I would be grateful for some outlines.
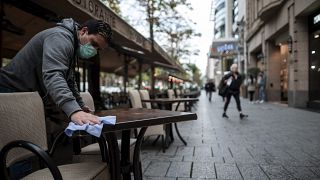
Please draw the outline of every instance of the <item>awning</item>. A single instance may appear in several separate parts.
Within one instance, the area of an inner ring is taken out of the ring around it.
[[[113,42],[110,47],[100,53],[100,60],[101,70],[112,73],[117,73],[122,66],[124,66],[124,54],[141,60],[146,64],[153,64],[156,66],[162,64],[173,69],[182,71],[182,69],[175,61],[168,57],[164,50],[155,42],[153,53],[150,40],[144,37],[132,27],[98,0],[57,0],[53,1],[43,0],[26,0],[22,1],[18,0],[5,0],[4,10],[6,19],[16,26],[24,30],[23,36],[11,32],[3,31],[3,57],[11,58],[39,31],[55,26],[56,21],[65,17],[71,17],[80,23],[81,23],[91,18],[101,19],[111,25],[114,31]],[[130,69],[129,75],[133,76],[138,70],[128,68]],[[139,66],[131,61],[131,66]],[[148,69],[145,64],[142,69]]]

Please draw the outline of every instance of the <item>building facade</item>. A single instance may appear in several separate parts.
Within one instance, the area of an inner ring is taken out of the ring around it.
[[[215,82],[218,83],[222,77],[229,69],[230,65],[234,63],[238,63],[240,67],[240,71],[243,72],[245,63],[244,64],[243,47],[244,42],[243,39],[243,24],[245,12],[245,6],[244,0],[212,0],[212,7],[211,18],[214,22],[213,33],[213,40],[210,49],[208,58],[207,69],[207,79],[215,79]]]
[[[320,101],[320,36],[320,1],[315,0],[246,0],[246,8],[245,43],[246,41],[245,52],[248,69],[257,67],[267,75],[267,101],[273,101],[283,102],[293,107],[319,107]]]

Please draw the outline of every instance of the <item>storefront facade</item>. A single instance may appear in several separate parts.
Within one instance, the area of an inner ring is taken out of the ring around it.
[[[310,100],[309,105],[311,106],[315,106],[319,108],[320,108],[320,9],[318,9],[315,13],[310,16],[309,17],[309,102]]]
[[[262,71],[264,71],[267,77],[267,100],[273,102],[278,102],[285,103],[293,107],[299,107],[304,108],[309,107],[320,100],[320,81],[319,77],[320,71],[319,67],[320,63],[319,29],[320,25],[320,16],[319,14],[320,2],[315,0],[301,1],[296,0],[280,1],[269,0],[262,4],[261,1],[247,1],[247,28],[245,33],[246,45],[246,53],[248,68],[258,67]]]

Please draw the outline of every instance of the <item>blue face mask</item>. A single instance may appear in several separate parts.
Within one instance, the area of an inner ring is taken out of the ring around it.
[[[97,50],[89,43],[83,45],[81,44],[79,44],[78,54],[80,58],[84,59],[88,59],[96,55],[97,54]]]

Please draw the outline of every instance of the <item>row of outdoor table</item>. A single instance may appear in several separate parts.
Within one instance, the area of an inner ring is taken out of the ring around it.
[[[153,109],[143,109],[145,108],[138,109],[126,108],[128,109],[107,110],[94,113],[98,116],[106,116],[110,115],[118,117],[115,126],[106,125],[102,128],[107,140],[111,174],[113,180],[120,180],[122,175],[123,180],[127,180],[131,179],[130,173],[133,172],[134,178],[136,180],[141,180],[142,178],[140,155],[141,144],[143,139],[144,134],[149,126],[165,124],[169,124],[178,122],[192,120],[196,120],[198,116],[194,113],[186,112],[178,112],[165,110]],[[133,160],[130,164],[130,139],[131,131],[137,128],[141,128],[138,135],[134,151]],[[116,135],[116,131],[122,131],[121,154],[119,149]],[[153,101],[162,103],[187,102],[187,100],[170,100],[161,99]],[[179,129],[176,127],[177,133]]]
[[[190,111],[191,109],[191,103],[198,101],[198,98],[177,98],[173,99],[165,98],[160,98],[156,99],[142,100],[142,102],[144,102],[157,103],[160,108],[166,110],[171,110],[173,103],[178,103],[176,107],[175,111],[178,111],[179,107],[181,103],[184,103],[185,109],[186,111]],[[171,144],[174,140],[172,128],[171,124],[167,124],[166,127],[166,137],[165,142],[167,148],[170,142]],[[174,126],[177,134],[179,138],[184,144],[185,145],[187,145],[187,143],[183,138],[180,133],[178,128],[177,123],[174,123]]]

